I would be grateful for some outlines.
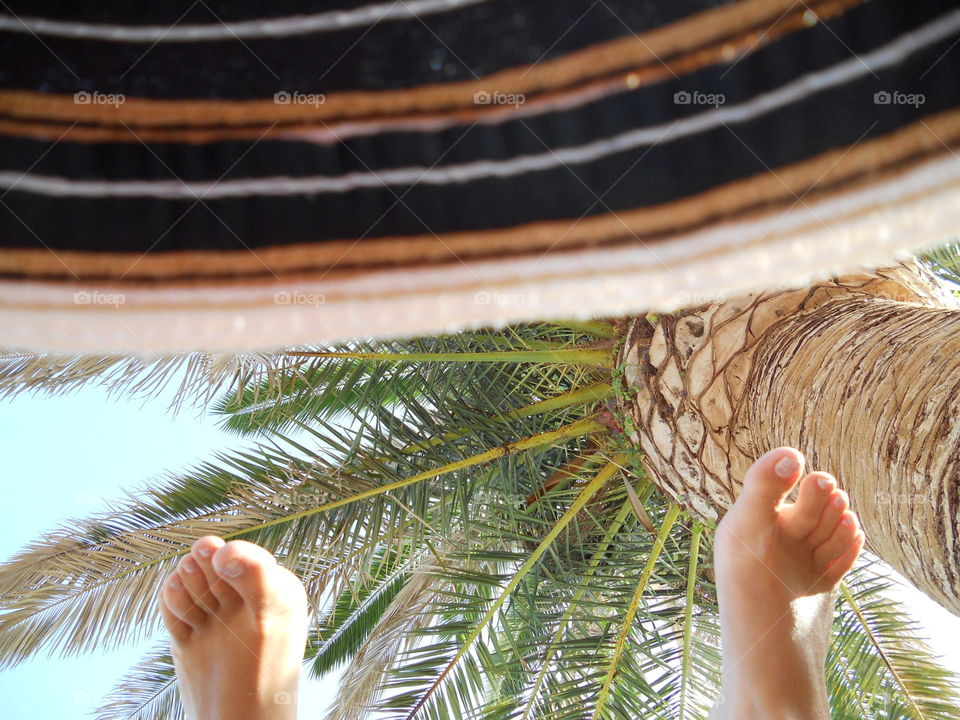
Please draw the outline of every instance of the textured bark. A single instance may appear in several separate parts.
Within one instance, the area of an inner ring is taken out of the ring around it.
[[[618,360],[629,399],[620,399],[621,410],[629,419],[627,431],[642,451],[645,468],[664,491],[704,518],[716,520],[734,500],[744,473],[756,456],[780,445],[794,445],[806,455],[809,468],[833,472],[861,518],[870,548],[940,604],[960,615],[960,550],[958,536],[960,492],[960,425],[957,406],[960,387],[960,310],[934,278],[913,260],[893,267],[831,279],[803,289],[751,294],[685,310],[652,323],[637,317],[628,328]]]

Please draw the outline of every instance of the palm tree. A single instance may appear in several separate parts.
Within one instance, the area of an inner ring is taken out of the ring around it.
[[[317,675],[342,667],[343,678],[331,718],[703,718],[718,693],[720,670],[716,597],[711,564],[713,521],[734,493],[743,453],[780,441],[796,443],[816,465],[833,468],[851,490],[876,553],[893,565],[902,560],[884,539],[887,506],[866,495],[893,487],[876,474],[849,475],[858,448],[872,437],[836,426],[858,399],[825,413],[823,400],[800,409],[806,384],[790,395],[776,369],[786,341],[803,337],[806,363],[836,323],[826,321],[827,297],[838,318],[861,318],[864,363],[890,336],[873,318],[874,307],[931,319],[938,343],[949,342],[955,311],[903,293],[934,288],[930,275],[914,264],[859,279],[840,278],[801,292],[754,295],[663,315],[624,320],[533,324],[440,337],[293,350],[271,355],[226,358],[200,354],[155,358],[54,358],[9,354],[0,367],[0,392],[61,391],[85,382],[104,381],[119,391],[150,394],[183,371],[180,400],[199,399],[234,432],[259,441],[256,451],[226,452],[200,467],[154,482],[125,504],[42,536],[0,569],[0,663],[7,668],[42,650],[76,653],[145,637],[157,629],[157,589],[195,537],[209,533],[261,543],[303,578],[316,611],[305,660]],[[940,667],[904,610],[884,592],[890,584],[882,561],[869,553],[841,587],[827,676],[834,718],[957,718],[957,679]],[[129,673],[99,712],[102,719],[176,717],[181,713],[170,658],[161,646]],[[693,391],[719,379],[759,430],[744,436],[731,409],[728,433],[716,428],[711,396]],[[923,365],[906,363],[912,387],[927,388],[940,378]],[[880,427],[890,410],[865,403],[854,421]],[[931,531],[923,558],[932,564],[951,550]],[[751,307],[750,342],[726,330]],[[708,441],[717,443],[730,462],[718,471]],[[956,247],[933,266],[945,273],[957,256]],[[900,293],[899,299],[877,298],[878,286]],[[827,381],[814,374],[811,389]]]
[[[960,311],[957,303],[926,265],[913,260],[874,272],[845,275],[796,290],[756,293],[685,310],[657,320],[634,319],[618,357],[625,369],[624,402],[634,443],[642,448],[653,479],[673,497],[686,499],[701,516],[714,517],[733,500],[737,481],[757,455],[780,444],[792,444],[804,452],[814,466],[835,471],[860,513],[870,548],[940,604],[960,615],[960,423],[956,422],[957,384],[960,380]],[[956,244],[939,253],[941,277],[956,276]]]

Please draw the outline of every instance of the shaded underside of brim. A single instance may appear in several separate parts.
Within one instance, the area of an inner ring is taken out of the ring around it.
[[[766,284],[783,285],[919,249],[956,231],[960,169],[960,11],[944,0],[855,2],[621,3],[537,5],[519,0],[425,0],[396,4],[347,3],[298,15],[249,16],[246,4],[213,8],[220,20],[189,16],[163,35],[165,8],[154,19],[39,3],[0,22],[0,49],[20,61],[0,72],[0,328],[8,347],[89,350],[249,349],[372,335],[400,335],[547,317],[617,314],[672,306]]]

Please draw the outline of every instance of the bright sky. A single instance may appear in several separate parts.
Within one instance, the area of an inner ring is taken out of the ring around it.
[[[4,502],[0,504],[0,560],[8,558],[43,531],[102,509],[106,500],[115,499],[166,472],[185,470],[212,456],[213,451],[239,448],[244,441],[216,429],[213,421],[188,410],[173,418],[167,413],[165,398],[147,403],[108,400],[104,390],[86,388],[63,398],[25,397],[0,402],[0,455],[5,459]],[[88,717],[117,681],[154,643],[150,642],[113,652],[67,659],[36,658],[12,670],[0,672],[0,716],[6,720],[38,720],[42,718],[77,720]],[[902,592],[923,622],[935,649],[948,659],[947,664],[960,673],[960,620],[912,589]],[[335,691],[335,680],[305,681],[301,690],[300,718],[318,719]]]

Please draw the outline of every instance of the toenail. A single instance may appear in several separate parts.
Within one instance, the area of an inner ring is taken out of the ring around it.
[[[220,573],[228,577],[237,577],[245,571],[243,565],[238,559],[234,559],[223,568]]]
[[[188,556],[184,560],[181,565],[181,567],[184,571],[188,573],[192,573],[196,571],[197,567],[196,563],[193,559]]]
[[[182,584],[176,576],[172,576],[169,582],[170,589],[176,591],[182,589]]]
[[[201,557],[208,558],[211,556],[211,548],[204,546],[202,546],[197,550]]]
[[[838,508],[842,508],[844,505],[844,501],[842,496],[837,496],[834,500],[833,502],[834,506]]]
[[[799,468],[799,464],[793,454],[785,456],[777,462],[774,469],[776,474],[783,479],[787,479],[795,475]]]
[[[844,517],[842,521],[846,526],[850,527],[854,527],[855,523],[853,517],[848,515]]]
[[[830,484],[829,479],[825,476],[820,476],[818,480],[818,484],[819,488],[825,490],[829,488]]]

